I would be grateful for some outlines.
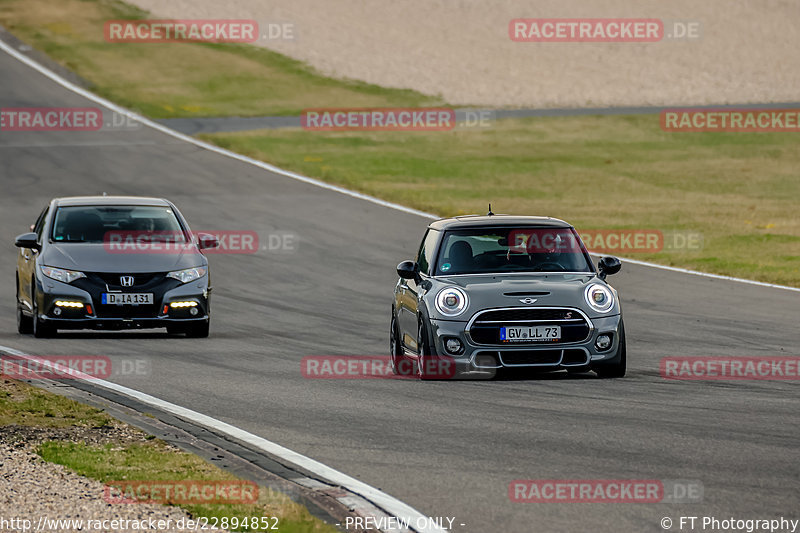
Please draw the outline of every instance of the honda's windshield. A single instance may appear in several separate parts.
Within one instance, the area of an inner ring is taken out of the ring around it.
[[[493,227],[491,228],[472,228],[447,231],[444,236],[438,257],[434,275],[529,272],[595,272],[587,252],[575,230],[570,228],[512,227],[503,228]]]
[[[53,225],[52,240],[58,242],[79,242],[100,243],[124,236],[148,236],[151,242],[163,239],[172,242],[185,242],[184,232],[171,207],[155,206],[68,206],[58,208]]]

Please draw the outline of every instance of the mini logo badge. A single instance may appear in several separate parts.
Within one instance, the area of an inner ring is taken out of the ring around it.
[[[538,299],[528,297],[518,300],[522,303],[528,305],[535,303],[537,300]]]
[[[134,282],[134,277],[132,276],[121,276],[120,279],[121,286],[125,287],[129,287],[133,286]]]

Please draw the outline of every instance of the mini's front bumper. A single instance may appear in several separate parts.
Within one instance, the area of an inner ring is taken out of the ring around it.
[[[502,368],[513,368],[534,370],[539,369],[544,371],[575,368],[588,368],[610,362],[617,357],[619,344],[619,327],[621,320],[621,314],[607,317],[590,319],[591,330],[587,338],[578,342],[563,343],[487,344],[479,344],[474,341],[467,330],[468,321],[431,320],[431,334],[438,356],[452,358],[459,372],[493,373]],[[456,338],[461,342],[462,350],[459,354],[449,353],[444,345],[450,338]],[[601,350],[595,344],[599,335],[609,335],[613,341],[608,348]]]

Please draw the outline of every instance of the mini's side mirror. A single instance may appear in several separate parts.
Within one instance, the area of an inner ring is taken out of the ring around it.
[[[22,234],[16,237],[15,242],[15,246],[21,248],[25,248],[29,249],[40,250],[41,246],[38,242],[38,238],[36,233],[29,233]]]
[[[622,265],[619,259],[615,257],[611,256],[602,257],[598,264],[599,276],[601,279],[605,279],[607,275],[612,275],[620,271]]]
[[[406,279],[415,279],[418,277],[419,269],[418,265],[413,261],[407,260],[409,261],[404,261],[397,265],[397,273],[401,278]]]
[[[204,233],[197,233],[198,248],[201,249],[216,248],[220,245],[219,239],[215,236],[210,234]]]

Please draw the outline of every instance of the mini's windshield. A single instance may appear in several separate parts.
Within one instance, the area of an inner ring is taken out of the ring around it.
[[[149,235],[151,241],[159,236],[171,242],[185,242],[185,235],[171,207],[147,206],[70,206],[57,208],[52,231],[52,240],[58,242],[77,242],[98,243],[107,242],[110,235]]]
[[[590,259],[576,231],[571,228],[544,228],[528,227],[494,228],[475,228],[447,231],[442,241],[434,275],[525,272],[595,272]]]

